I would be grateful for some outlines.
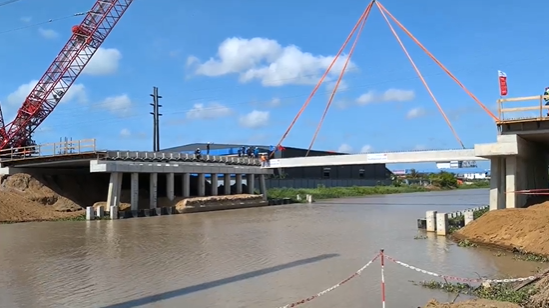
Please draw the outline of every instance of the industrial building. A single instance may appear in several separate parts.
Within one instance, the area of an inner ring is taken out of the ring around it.
[[[322,167],[307,167],[289,168],[281,170],[275,170],[275,174],[273,178],[269,179],[267,184],[268,188],[281,187],[308,188],[315,188],[321,185],[328,187],[370,186],[389,183],[392,174],[385,164],[366,164],[364,165],[330,166]],[[240,149],[250,147],[257,147],[260,153],[268,153],[272,146],[260,145],[218,144],[213,143],[209,143],[209,154],[218,156],[231,155],[238,155]],[[192,153],[199,148],[203,155],[207,154],[208,143],[195,143],[191,144],[169,148],[161,151],[172,152]],[[285,147],[280,150],[275,152],[274,158],[282,158],[305,157],[308,149],[289,147]],[[328,151],[311,150],[308,156],[318,156],[339,155],[348,154]]]

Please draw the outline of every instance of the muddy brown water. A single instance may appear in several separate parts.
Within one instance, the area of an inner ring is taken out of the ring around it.
[[[445,238],[431,236],[423,240],[413,240],[417,233],[416,220],[428,210],[451,211],[487,204],[488,190],[465,190],[461,191],[404,194],[333,200],[307,205],[291,205],[239,210],[110,221],[31,223],[0,226],[0,307],[93,307],[116,308],[143,307],[224,307],[278,307],[310,296],[343,280],[371,259],[383,247],[390,256],[405,262],[434,272],[463,277],[497,277],[524,276],[542,265],[534,263],[513,260],[511,256],[496,256],[493,251],[476,248],[461,248]],[[302,306],[323,308],[342,307],[380,307],[380,265],[376,262],[359,276],[329,293]],[[454,297],[413,285],[410,281],[429,280],[433,278],[387,261],[386,267],[387,305],[391,307],[416,307],[424,305],[428,299],[450,300]]]

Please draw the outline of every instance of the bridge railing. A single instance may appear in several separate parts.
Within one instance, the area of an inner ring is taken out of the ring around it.
[[[86,153],[92,153],[96,152],[96,139],[82,139],[84,140],[67,141],[22,147],[0,150],[0,160],[7,160],[26,159],[40,157],[63,156],[74,155]]]
[[[534,96],[510,98],[502,98],[497,101],[498,107],[498,113],[500,121],[520,120],[527,119],[549,120],[549,116],[547,114],[549,111],[549,105],[545,105],[544,99],[549,99],[549,95],[537,95],[539,96]]]

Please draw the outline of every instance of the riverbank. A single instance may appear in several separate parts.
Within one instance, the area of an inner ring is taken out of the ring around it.
[[[315,200],[330,199],[354,197],[358,197],[374,195],[381,195],[405,193],[423,192],[442,191],[454,190],[457,188],[443,188],[435,186],[405,185],[399,186],[370,186],[364,187],[360,186],[350,187],[321,187],[308,189],[286,188],[275,188],[267,190],[269,198],[288,198],[295,199],[297,195],[304,196],[308,194],[313,196]],[[486,185],[473,184],[469,185],[461,185],[456,189],[477,189],[490,187]]]

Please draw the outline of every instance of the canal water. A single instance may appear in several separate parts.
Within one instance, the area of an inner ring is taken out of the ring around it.
[[[443,274],[475,278],[479,275],[489,277],[524,276],[537,268],[538,264],[513,260],[510,256],[496,256],[492,251],[476,248],[461,248],[444,238],[413,239],[417,234],[416,218],[423,217],[426,210],[451,211],[487,204],[488,190],[464,190],[460,191],[402,194],[324,201],[309,205],[288,205],[250,209],[112,221],[33,223],[0,226],[0,307],[92,307],[115,308],[144,307],[234,308],[247,307],[277,307],[309,297],[345,279],[375,256],[380,249],[385,249],[387,255],[420,268]],[[331,292],[303,305],[307,307],[327,308],[340,307],[381,307],[380,267],[378,259],[360,275]],[[416,286],[411,281],[429,280],[434,278],[387,261],[385,268],[388,307],[421,307],[431,298],[450,301],[454,297]]]

